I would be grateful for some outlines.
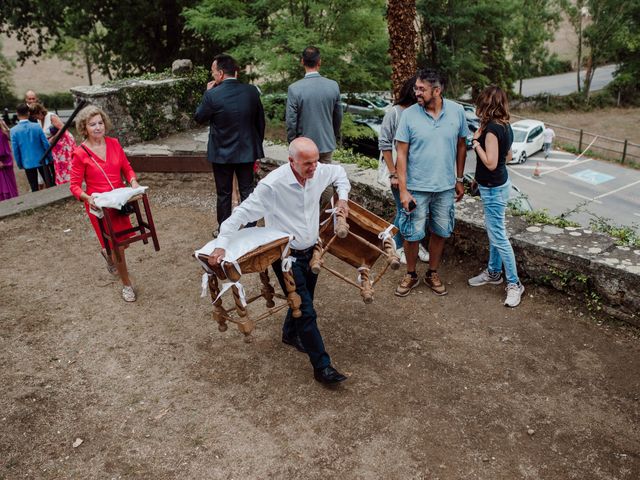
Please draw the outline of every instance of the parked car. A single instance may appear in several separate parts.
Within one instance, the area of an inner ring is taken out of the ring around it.
[[[543,132],[545,127],[543,122],[535,120],[527,120],[518,121],[512,124],[513,135],[512,152],[512,159],[510,163],[516,163],[521,164],[526,162],[527,158],[541,150],[543,146]]]
[[[341,96],[343,103],[343,109],[347,112],[360,115],[384,116],[384,114],[392,105],[388,100],[379,95],[367,94],[343,94]]]
[[[512,183],[508,203],[508,207],[519,212],[524,212],[533,211],[533,208],[527,196],[523,193],[520,190],[517,186]],[[463,185],[468,189],[470,196],[478,196],[480,195],[478,187],[475,182],[473,173],[467,171],[464,175]]]
[[[480,120],[476,113],[476,109],[475,105],[466,103],[458,102],[456,103],[458,103],[463,107],[467,121],[475,124],[479,125],[480,121]]]

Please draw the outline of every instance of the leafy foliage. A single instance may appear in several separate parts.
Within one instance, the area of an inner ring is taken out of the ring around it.
[[[23,62],[28,58],[41,55],[48,51],[75,52],[74,55],[89,55],[91,64],[96,64],[105,75],[120,76],[149,71],[158,71],[170,66],[172,61],[180,56],[186,56],[197,63],[217,52],[216,43],[206,44],[183,29],[185,20],[180,14],[183,8],[194,5],[197,0],[131,0],[125,3],[114,0],[32,0],[28,2],[21,0],[3,0],[0,4],[0,32],[15,36],[26,46],[19,54],[19,61]],[[70,38],[78,41],[74,47],[65,44]]]
[[[332,159],[340,163],[347,164],[355,164],[362,168],[369,169],[378,169],[378,160],[353,152],[353,149],[337,148],[333,153]]]
[[[9,106],[12,110],[17,102],[14,93],[13,95],[12,86],[11,75],[13,68],[12,64],[2,54],[2,45],[0,42],[0,106]]]
[[[621,226],[612,224],[610,219],[599,216],[594,216],[590,222],[590,226],[593,230],[605,233],[616,239],[616,243],[619,245],[635,248],[640,248],[640,230],[637,225],[633,226]]]
[[[307,45],[316,45],[322,52],[322,74],[338,81],[343,91],[358,91],[386,88],[390,86],[387,50],[388,42],[384,19],[384,0],[321,0],[313,2],[276,0],[272,1],[202,0],[198,5],[184,11],[187,27],[203,39],[210,40],[222,46],[243,64],[252,64],[256,69],[249,73],[250,77],[261,76],[265,81],[264,91],[282,91],[293,81],[301,77],[300,54]]]
[[[448,94],[455,97],[460,96],[470,87],[475,94],[490,83],[496,84],[509,91],[515,78],[513,67],[507,56],[508,39],[513,35],[510,29],[513,17],[516,13],[516,2],[512,0],[479,0],[475,2],[469,2],[462,0],[418,0],[417,7],[422,22],[420,27],[422,48],[418,58],[420,64],[441,69],[448,77]]]

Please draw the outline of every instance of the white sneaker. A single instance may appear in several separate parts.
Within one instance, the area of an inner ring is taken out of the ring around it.
[[[522,284],[508,283],[506,289],[507,295],[505,300],[504,305],[510,307],[517,307],[521,301],[521,297],[525,290],[524,286]]]
[[[402,247],[398,249],[397,248],[396,252],[402,264],[406,264],[406,258],[404,250],[404,248]]]
[[[429,260],[429,254],[428,252],[422,244],[419,244],[418,255],[419,259],[426,264]]]
[[[135,302],[136,300],[136,295],[131,285],[125,285],[123,288],[122,292],[122,296],[125,302]]]
[[[488,284],[499,284],[503,282],[502,272],[495,273],[493,274],[488,271],[488,269],[485,269],[478,275],[469,279],[468,284],[473,287],[480,286]]]

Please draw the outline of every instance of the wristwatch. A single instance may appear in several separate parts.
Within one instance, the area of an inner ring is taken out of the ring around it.
[[[456,182],[458,182],[463,183],[464,179],[464,177],[456,177]]]
[[[395,173],[391,173],[393,174],[389,174],[389,179],[396,178],[397,178],[397,174]]]

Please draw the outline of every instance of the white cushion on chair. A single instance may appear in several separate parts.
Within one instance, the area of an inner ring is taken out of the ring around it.
[[[136,188],[128,187],[117,188],[109,192],[97,193],[93,193],[92,196],[95,200],[96,206],[103,208],[112,208],[119,209],[133,197],[137,195],[143,194],[148,187],[144,186],[140,186]]]
[[[293,236],[279,230],[267,227],[248,227],[233,233],[225,251],[225,256],[224,261],[231,262],[235,261],[244,255],[253,251],[259,247],[279,239],[288,238],[290,242]],[[213,252],[217,245],[218,239],[216,238],[194,252],[197,259],[199,254],[209,255]],[[202,262],[203,266],[208,271],[209,267]]]

